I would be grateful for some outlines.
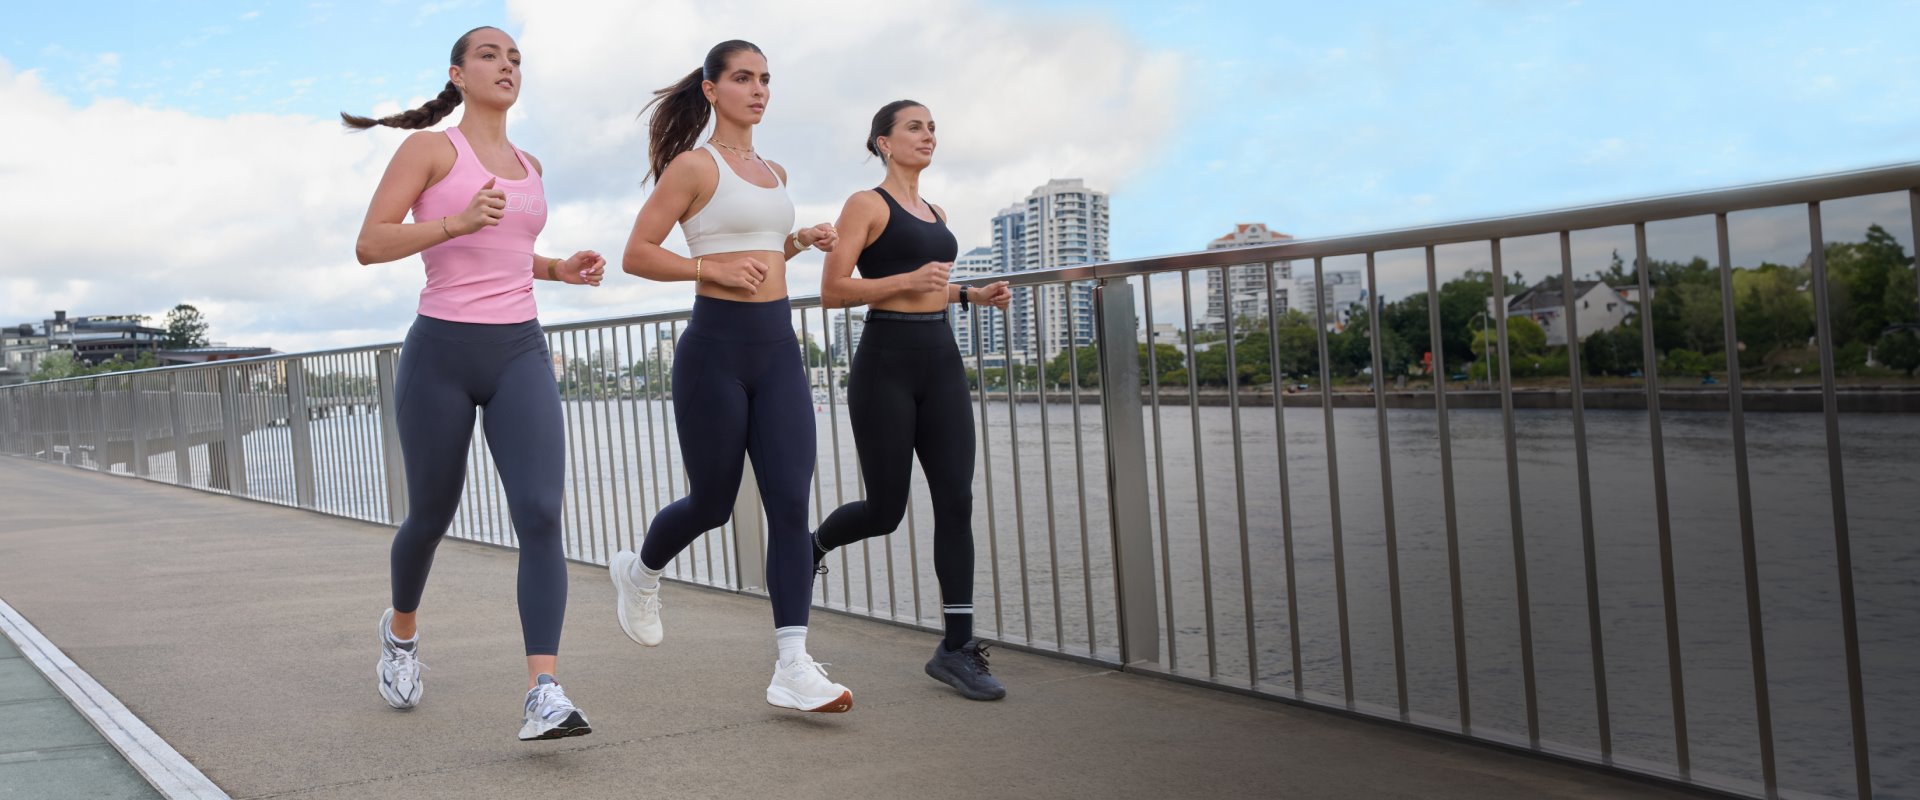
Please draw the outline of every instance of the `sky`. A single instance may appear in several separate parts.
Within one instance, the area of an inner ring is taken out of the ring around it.
[[[475,25],[496,24],[515,36],[525,56],[525,83],[508,135],[544,162],[551,210],[540,251],[598,250],[616,261],[644,193],[645,129],[637,116],[649,93],[693,69],[711,43],[735,37],[756,41],[769,55],[775,91],[755,146],[787,168],[802,224],[833,219],[845,198],[883,175],[859,144],[875,108],[903,96],[928,104],[942,137],[922,194],[947,208],[963,248],[987,243],[989,215],[1052,178],[1081,178],[1112,195],[1112,256],[1124,258],[1194,251],[1240,222],[1260,222],[1302,238],[1388,229],[1920,161],[1920,0],[1720,4],[1629,2],[1079,2],[1075,0],[956,0],[940,3],[683,1],[255,2],[36,4],[13,10],[0,34],[0,179],[10,184],[0,225],[0,324],[39,320],[60,308],[74,314],[160,313],[182,301],[206,311],[214,340],[291,351],[400,339],[423,281],[418,259],[361,267],[351,249],[373,187],[404,132],[344,133],[335,113],[397,112],[439,91],[453,39]],[[690,292],[616,273],[599,289],[538,284],[543,319],[555,323],[686,306]],[[793,291],[814,292],[821,258],[811,253],[793,264]],[[1601,259],[1617,242],[1582,242],[1582,258]]]

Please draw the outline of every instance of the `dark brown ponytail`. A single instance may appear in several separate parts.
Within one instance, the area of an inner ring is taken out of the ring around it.
[[[417,108],[378,119],[352,115],[345,112],[340,113],[344,125],[351,129],[362,130],[377,126],[385,126],[404,129],[422,129],[430,127],[449,115],[464,99],[457,85],[449,81],[438,95]],[[454,66],[463,66],[472,35],[478,31],[494,29],[490,26],[482,26],[471,30],[460,36],[453,45],[450,64]]]
[[[702,81],[719,81],[726,68],[726,62],[733,53],[743,51],[763,53],[755,44],[741,40],[730,40],[714,46],[707,55],[701,68],[693,71],[673,85],[656,91],[653,98],[642,112],[652,111],[649,130],[650,157],[648,179],[657,181],[674,157],[695,147],[700,133],[706,128],[711,111],[702,89]]]

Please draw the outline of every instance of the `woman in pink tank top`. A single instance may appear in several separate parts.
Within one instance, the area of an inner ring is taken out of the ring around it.
[[[384,263],[419,254],[427,270],[418,313],[402,348],[395,391],[409,508],[391,550],[392,605],[380,622],[379,692],[392,708],[410,709],[420,701],[422,689],[416,616],[434,551],[458,509],[477,410],[484,409],[483,427],[507,496],[519,548],[518,604],[529,673],[520,740],[551,739],[591,733],[591,727],[554,678],[567,591],[561,519],[565,466],[563,414],[531,286],[535,279],[598,286],[606,262],[590,249],[562,258],[539,255],[533,249],[547,212],[539,162],[508,143],[505,115],[520,93],[521,53],[505,32],[484,26],[463,34],[453,46],[448,84],[436,98],[416,109],[377,120],[341,114],[348,127],[428,128],[464,103],[466,110],[457,127],[411,134],[393,158],[376,191],[355,246],[361,264]]]

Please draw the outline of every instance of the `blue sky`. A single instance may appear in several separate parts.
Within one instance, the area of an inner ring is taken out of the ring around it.
[[[1177,65],[1178,82],[1148,111],[1114,108],[1139,87],[1110,85],[1115,65],[1055,66],[1024,88],[1078,111],[1019,129],[1025,118],[957,119],[966,91],[988,100],[1001,91],[989,82],[933,89],[908,58],[877,56],[871,44],[899,29],[842,22],[799,40],[762,27],[764,12],[706,21],[693,45],[628,24],[597,43],[600,71],[631,57],[640,76],[619,76],[625,97],[594,93],[572,70],[563,88],[541,83],[541,68],[582,57],[528,46],[529,95],[593,109],[629,137],[641,92],[674,76],[655,62],[686,62],[716,31],[737,28],[772,52],[776,69],[803,57],[845,85],[812,88],[830,100],[787,112],[844,140],[883,95],[934,95],[948,148],[992,134],[1010,164],[1024,146],[1068,148],[1081,155],[996,176],[989,197],[961,200],[979,171],[941,177],[964,246],[983,243],[986,213],[1051,177],[1076,177],[1083,167],[1112,193],[1115,258],[1196,250],[1238,222],[1258,221],[1305,238],[1717,187],[1920,159],[1920,0],[1839,3],[1467,2],[1083,2],[1079,0],[975,0],[1004,24],[1062,37],[1082,28],[1121,43],[1092,51]],[[713,11],[698,3],[666,2],[629,12],[625,3],[332,2],[137,3],[108,8],[39,3],[12,10],[0,36],[0,61],[78,110],[118,102],[236,125],[262,115],[322,121],[341,109],[365,111],[437,92],[453,37],[475,24],[501,23],[514,33],[533,16],[591,18],[662,10],[663,21]],[[598,130],[523,127],[516,140],[567,176],[616,175],[592,186],[556,183],[549,191],[604,201],[591,247],[617,249],[637,201],[631,139],[593,149]],[[827,214],[873,170],[850,153],[781,152],[795,179],[804,213]],[[989,50],[1005,39],[946,19],[938,39],[956,49]],[[371,183],[342,188],[343,228],[355,223]],[[808,183],[809,160],[851,164],[841,171]],[[23,274],[24,264],[0,264],[0,279]],[[373,148],[353,161],[383,160],[390,149]],[[1126,149],[1107,145],[1138,133]]]

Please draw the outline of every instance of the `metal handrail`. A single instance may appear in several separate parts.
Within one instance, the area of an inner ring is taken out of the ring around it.
[[[1828,200],[1845,197],[1907,190],[1920,184],[1920,162],[1910,162],[1816,176],[1506,216],[1457,221],[1374,232],[1295,240],[1237,248],[1189,252],[964,278],[953,282],[976,287],[1003,280],[1016,287],[1099,279],[1113,279],[1270,261],[1302,260],[1557,233]],[[114,373],[120,375],[273,361],[288,358],[357,353],[399,347],[399,341],[360,346],[268,355]],[[644,324],[688,319],[690,308],[542,324],[547,332],[566,332],[606,326]],[[789,297],[794,310],[821,308],[818,294]],[[73,377],[36,383],[57,383]]]

